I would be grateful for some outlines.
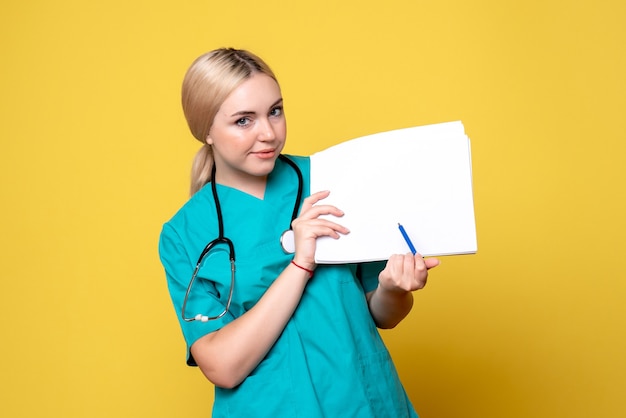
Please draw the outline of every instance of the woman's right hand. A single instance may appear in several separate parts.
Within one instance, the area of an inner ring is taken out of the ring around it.
[[[325,218],[320,218],[321,215],[331,215],[339,217],[343,216],[344,212],[335,206],[329,205],[315,205],[319,202],[327,197],[331,193],[328,191],[321,191],[311,195],[304,200],[300,214],[292,223],[292,228],[294,232],[295,248],[294,262],[303,267],[312,270],[316,267],[314,259],[317,237],[327,236],[337,239],[343,234],[348,234],[349,230],[343,226]]]

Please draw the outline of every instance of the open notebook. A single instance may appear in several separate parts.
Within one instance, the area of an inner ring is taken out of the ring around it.
[[[398,228],[398,223],[402,224],[418,252],[424,256],[466,254],[475,253],[477,249],[473,200],[470,142],[460,121],[395,130],[361,137],[338,144],[311,156],[311,192],[330,190],[330,196],[319,204],[332,204],[346,212],[342,218],[329,217],[349,228],[351,232],[337,240],[326,237],[318,238],[315,262],[322,264],[386,260],[392,253],[409,253],[409,248]]]

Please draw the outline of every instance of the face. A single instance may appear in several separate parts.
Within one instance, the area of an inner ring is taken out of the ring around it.
[[[252,184],[265,184],[268,174],[273,170],[275,162],[284,146],[286,137],[286,121],[283,112],[283,103],[280,89],[275,80],[264,74],[257,73],[251,76],[229,95],[218,110],[206,142],[212,146],[216,167],[216,182],[244,190]]]

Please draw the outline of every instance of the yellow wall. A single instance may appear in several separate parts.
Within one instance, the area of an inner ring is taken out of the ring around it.
[[[430,1],[211,1],[33,0],[0,4],[0,74],[1,274],[0,415],[8,417],[207,417],[213,390],[196,369],[185,368],[183,342],[169,301],[156,249],[160,226],[185,200],[190,159],[198,146],[187,132],[179,106],[179,87],[185,69],[198,53],[228,44],[253,50],[270,61],[282,82],[289,121],[289,152],[306,154],[357,136],[395,128],[461,119],[472,139],[479,255],[445,258],[418,299],[413,313],[398,329],[384,333],[409,393],[423,418],[460,417],[626,417],[626,278],[624,265],[626,152],[626,3],[620,0]]]

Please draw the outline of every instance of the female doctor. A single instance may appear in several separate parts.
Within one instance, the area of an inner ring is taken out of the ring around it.
[[[194,161],[190,199],[163,227],[158,248],[166,272],[168,287],[187,345],[187,365],[197,366],[216,387],[212,417],[325,417],[391,418],[417,417],[377,329],[396,326],[413,307],[412,291],[425,287],[429,270],[440,262],[411,254],[390,255],[388,262],[317,266],[314,261],[316,238],[326,236],[339,239],[350,231],[340,224],[342,209],[323,203],[330,191],[309,191],[309,158],[280,155],[286,141],[286,123],[281,92],[273,72],[260,58],[244,50],[216,49],[196,59],[185,75],[182,91],[183,110],[193,136],[203,144]],[[283,231],[292,228],[296,251],[288,254],[280,244]]]

